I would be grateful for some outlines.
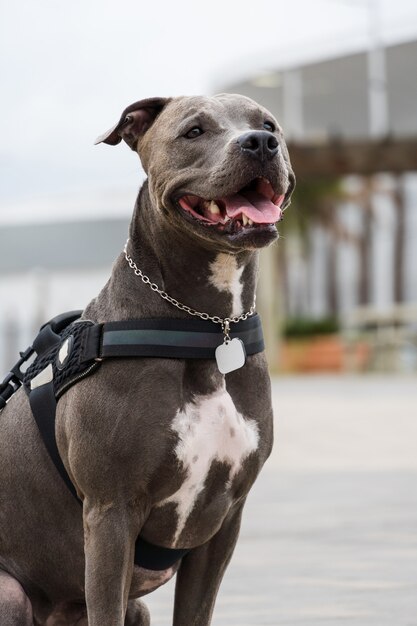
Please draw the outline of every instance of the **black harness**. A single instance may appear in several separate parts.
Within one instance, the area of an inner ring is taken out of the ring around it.
[[[97,324],[80,318],[82,311],[73,311],[55,317],[41,328],[31,347],[20,354],[19,360],[0,385],[0,411],[16,390],[22,385],[28,395],[33,415],[50,456],[70,492],[82,503],[66,471],[58,450],[55,435],[55,423],[57,400],[74,384],[95,372],[105,360],[113,358],[150,357],[189,359],[214,359],[216,347],[223,343],[223,332],[209,320],[193,319],[145,319]],[[162,570],[170,567],[187,553],[188,549],[171,549],[151,544],[139,536],[135,548],[135,564],[150,570]],[[231,339],[237,337],[243,341],[247,356],[265,350],[260,317],[256,314],[233,325],[230,334]],[[33,355],[37,355],[24,373],[21,368]]]

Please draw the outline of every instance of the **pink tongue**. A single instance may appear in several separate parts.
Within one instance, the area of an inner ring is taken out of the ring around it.
[[[282,214],[280,207],[276,205],[263,195],[255,191],[247,191],[244,196],[237,194],[223,198],[222,199],[225,205],[227,215],[232,219],[238,215],[243,213],[256,224],[264,224],[275,223],[281,218]],[[284,196],[279,198],[282,204]]]

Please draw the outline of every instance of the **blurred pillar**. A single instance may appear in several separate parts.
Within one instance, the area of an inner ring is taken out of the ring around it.
[[[331,229],[329,229],[327,247],[326,254],[327,252],[327,278],[326,276],[327,284],[326,292],[327,296],[327,311],[330,316],[337,319],[339,312],[338,276],[338,253],[339,243],[335,232]],[[336,211],[336,206],[332,209]]]
[[[300,69],[294,69],[284,72],[283,77],[283,126],[286,137],[295,140],[304,138],[303,102],[302,77],[302,73]]]
[[[386,55],[384,46],[382,41],[381,6],[380,0],[367,0],[370,46],[368,54],[368,83],[369,115],[370,135],[375,138],[386,136],[389,128],[388,111],[387,85],[386,70]]]
[[[266,347],[266,354],[269,366],[272,371],[277,369],[279,364],[280,334],[280,329],[282,326],[282,298],[280,286],[280,274],[278,266],[278,250],[277,245],[273,245],[261,251],[260,258],[258,293],[258,310],[262,318],[263,328]]]
[[[4,361],[2,370],[0,373],[0,378],[2,381],[3,376],[16,361],[17,361],[19,353],[18,341],[19,337],[19,327],[17,318],[15,313],[11,311],[7,311],[3,319],[2,340],[4,341],[3,345]]]
[[[31,273],[32,278],[33,300],[34,305],[33,309],[31,334],[36,333],[43,324],[48,321],[48,313],[50,297],[49,290],[49,274],[46,269],[39,267],[33,269]]]
[[[361,202],[362,214],[362,231],[359,243],[359,255],[360,259],[359,272],[358,301],[361,306],[370,304],[371,288],[372,238],[372,220],[373,216],[372,199],[372,178],[368,177],[364,179],[364,186],[363,201]]]
[[[395,188],[393,197],[395,214],[396,218],[395,222],[394,239],[394,270],[393,275],[394,283],[393,287],[394,299],[396,303],[404,302],[405,296],[405,251],[406,229],[406,208],[405,197],[404,180],[402,176],[397,176],[395,182]]]

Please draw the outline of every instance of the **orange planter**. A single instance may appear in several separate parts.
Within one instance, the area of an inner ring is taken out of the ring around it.
[[[283,342],[280,354],[281,369],[286,372],[341,372],[345,369],[354,370],[361,370],[365,369],[369,360],[370,350],[366,343],[362,342],[347,346],[338,335],[318,335],[307,339],[288,339]]]
[[[349,359],[349,369],[363,369],[366,365],[369,355],[369,349],[367,345],[363,343],[359,343],[347,348],[341,338],[337,335],[323,335],[304,339],[289,339],[284,341],[282,345],[280,362],[282,370],[290,372],[340,372],[344,370]]]

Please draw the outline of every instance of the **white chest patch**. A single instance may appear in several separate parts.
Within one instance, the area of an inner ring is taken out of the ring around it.
[[[229,487],[233,478],[241,468],[244,460],[249,454],[257,449],[259,437],[257,425],[254,420],[247,420],[237,411],[230,394],[223,388],[209,396],[201,396],[186,405],[182,411],[178,411],[171,427],[180,436],[175,451],[177,458],[183,465],[187,473],[186,478],[178,491],[160,504],[163,505],[173,501],[177,505],[178,523],[175,536],[176,543],[193,508],[199,494],[202,490],[213,461],[226,462],[230,467],[228,483],[225,487]]]
[[[236,259],[233,255],[223,253],[219,253],[214,261],[210,265],[211,274],[209,278],[210,283],[216,287],[220,291],[228,291],[232,296],[232,309],[231,316],[239,316],[242,312],[242,293],[243,285],[241,281],[241,277],[243,272],[244,266],[238,267]]]

